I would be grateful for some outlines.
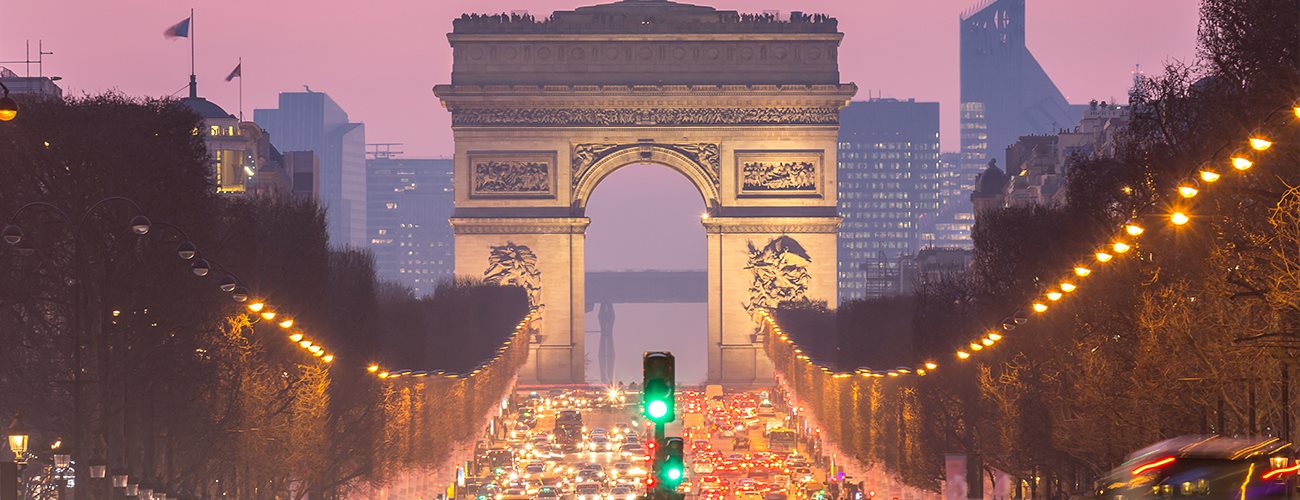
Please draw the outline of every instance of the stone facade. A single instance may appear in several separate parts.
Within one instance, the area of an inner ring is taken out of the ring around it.
[[[836,303],[836,149],[838,113],[857,90],[852,84],[839,84],[834,54],[841,34],[815,30],[756,34],[744,32],[664,35],[652,42],[639,41],[648,35],[513,32],[485,33],[479,26],[473,32],[448,35],[457,54],[451,84],[435,86],[435,94],[452,114],[455,141],[456,209],[451,224],[456,232],[456,274],[484,275],[494,248],[526,246],[536,257],[534,267],[540,283],[537,302],[544,304],[539,335],[521,381],[557,383],[584,381],[584,281],[585,206],[596,186],[613,171],[631,164],[654,163],[679,171],[698,188],[709,212],[701,219],[707,230],[709,290],[708,317],[709,381],[741,383],[766,381],[773,370],[757,342],[750,310],[755,294],[783,297],[792,293],[788,281],[795,281],[798,298]],[[650,0],[630,0],[578,10],[607,8],[654,15],[655,20],[669,22],[683,4]],[[764,56],[739,74],[767,76],[719,82],[720,69],[708,57],[741,57],[753,51]],[[675,54],[711,67],[712,80],[676,58]],[[634,61],[650,45],[651,62],[620,66],[623,57]],[[781,50],[763,45],[752,38],[781,38]],[[693,14],[721,11],[689,5]],[[533,62],[508,63],[507,53]],[[777,288],[755,293],[756,282]],[[815,57],[804,46],[819,48]]]

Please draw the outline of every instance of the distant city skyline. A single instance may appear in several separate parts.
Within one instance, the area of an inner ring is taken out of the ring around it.
[[[0,61],[22,60],[25,40],[31,40],[33,59],[39,39],[53,55],[46,56],[45,75],[59,75],[67,96],[115,90],[133,96],[183,96],[189,72],[188,40],[164,40],[162,32],[197,8],[194,26],[200,94],[238,115],[239,83],[223,81],[242,56],[245,118],[253,108],[274,107],[279,92],[302,90],[304,84],[327,93],[349,111],[353,121],[366,123],[368,137],[385,142],[401,142],[409,156],[446,157],[452,150],[449,114],[438,105],[430,87],[449,81],[451,52],[446,39],[453,19],[465,12],[494,13],[525,10],[536,16],[601,2],[574,0],[517,1],[485,0],[471,4],[398,0],[359,7],[308,6],[235,0],[219,4],[73,0],[68,2],[10,2],[4,9],[9,22],[0,31]],[[799,10],[834,15],[846,35],[840,51],[841,80],[859,85],[858,100],[877,95],[941,102],[941,150],[958,149],[958,15],[977,3],[970,0],[934,0],[923,9],[905,0],[813,0],[795,3],[772,0],[686,2],[748,12]],[[1135,63],[1154,73],[1169,59],[1193,59],[1199,2],[1184,0],[1054,2],[1028,1],[1028,45],[1071,103],[1125,98]],[[23,75],[24,64],[4,64]]]

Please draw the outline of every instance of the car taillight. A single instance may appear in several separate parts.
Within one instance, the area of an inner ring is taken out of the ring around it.
[[[1133,476],[1138,476],[1151,471],[1170,465],[1176,461],[1176,457],[1172,456],[1168,456],[1155,461],[1144,464],[1134,468],[1131,472]]]

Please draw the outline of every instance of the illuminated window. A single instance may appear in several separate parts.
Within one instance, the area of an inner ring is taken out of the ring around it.
[[[385,205],[387,209],[396,209],[398,206],[396,202],[387,202]]]

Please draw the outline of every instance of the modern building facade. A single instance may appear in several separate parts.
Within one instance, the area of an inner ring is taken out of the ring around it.
[[[960,163],[960,153],[949,152],[940,154],[939,165],[940,207],[938,216],[932,220],[930,232],[934,234],[933,247],[972,249],[974,244],[971,238],[971,231],[975,218],[969,198],[970,193],[974,190],[977,175],[964,175]]]
[[[62,89],[55,82],[60,77],[32,76],[20,76],[9,68],[0,66],[0,80],[13,96],[34,96],[42,98],[62,99],[63,95]]]
[[[937,238],[935,222],[940,212],[939,103],[912,100],[872,99],[853,102],[841,112],[838,144],[839,214],[843,219],[838,236],[838,287],[840,300],[878,297],[897,292],[897,287],[872,286],[876,282],[897,281],[896,263],[899,255],[912,254],[934,243]],[[886,269],[893,279],[879,277]]]
[[[254,109],[254,121],[270,133],[272,142],[280,151],[312,151],[319,160],[319,201],[325,209],[330,240],[333,245],[362,247],[366,245],[366,212],[365,133],[364,124],[350,122],[347,113],[326,94],[309,90],[302,92],[281,92],[277,109]]]
[[[374,255],[377,275],[380,280],[397,283],[412,289],[418,297],[431,293],[439,281],[453,278],[454,236],[448,221],[454,208],[453,159],[422,159],[387,157],[375,157],[367,160],[367,220],[369,245]]]
[[[1056,133],[1058,129],[1078,123],[1080,109],[1069,105],[1066,100],[1026,46],[1025,29],[1025,0],[985,0],[960,16],[960,95],[961,154],[958,173],[965,184],[974,185],[975,178],[988,168],[990,160],[999,158],[1007,147],[1024,135]]]

